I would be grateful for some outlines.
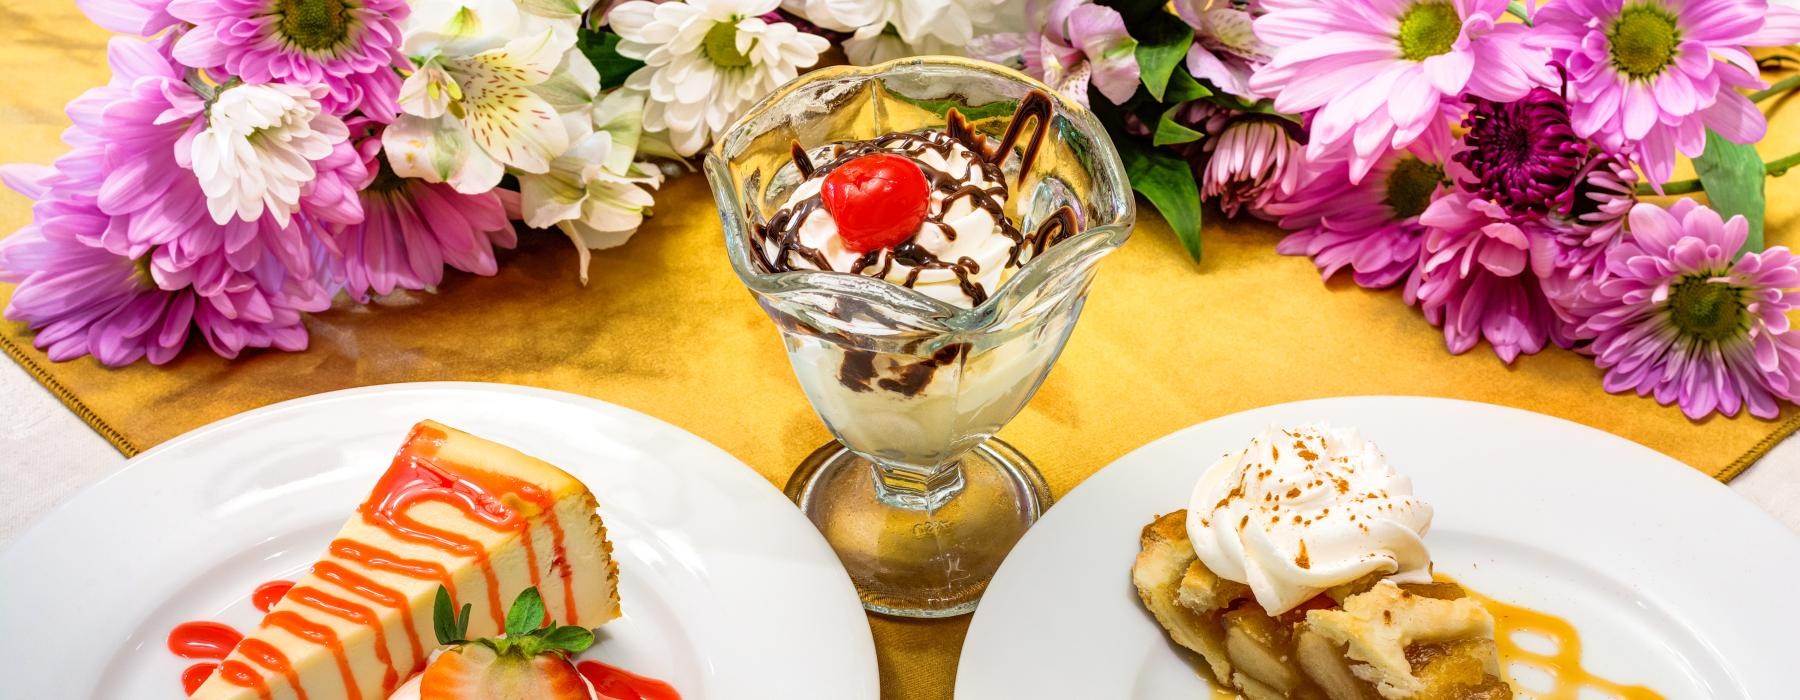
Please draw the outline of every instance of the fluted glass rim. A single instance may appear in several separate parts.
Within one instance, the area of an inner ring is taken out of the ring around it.
[[[1107,131],[1091,111],[1032,77],[998,64],[952,56],[915,56],[867,66],[840,65],[822,68],[801,75],[772,92],[739,117],[709,149],[704,166],[721,211],[728,253],[734,270],[744,284],[759,296],[778,296],[791,291],[820,290],[856,296],[936,321],[947,331],[976,329],[1003,315],[1002,311],[1025,299],[1028,291],[1050,280],[1066,266],[1088,262],[1122,245],[1130,236],[1135,220],[1135,202],[1122,161]],[[757,122],[789,96],[816,82],[861,77],[868,79],[912,67],[952,68],[1023,83],[1050,96],[1057,115],[1065,118],[1097,146],[1088,172],[1096,184],[1091,190],[1115,192],[1121,198],[1110,221],[1088,226],[1029,260],[981,304],[966,308],[882,279],[848,273],[805,270],[766,273],[756,268],[750,248],[748,207],[731,178],[726,150],[730,145],[755,137]]]

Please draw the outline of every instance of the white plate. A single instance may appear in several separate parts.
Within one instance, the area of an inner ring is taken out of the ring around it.
[[[1207,687],[1138,601],[1129,579],[1140,529],[1155,516],[1183,507],[1199,473],[1268,425],[1321,421],[1361,428],[1436,510],[1428,537],[1437,569],[1492,597],[1566,617],[1582,634],[1585,667],[1610,680],[1648,685],[1670,698],[1796,698],[1792,677],[1800,612],[1792,593],[1800,575],[1800,540],[1724,486],[1666,456],[1616,436],[1548,416],[1484,404],[1427,398],[1358,397],[1283,404],[1228,416],[1182,430],[1128,454],[1072,490],[1018,543],[991,583],[970,626],[957,675],[957,698],[1204,698]]]
[[[601,643],[589,655],[671,682],[687,698],[877,698],[879,687],[872,637],[857,596],[832,551],[805,518],[773,486],[729,454],[674,426],[611,404],[559,392],[494,384],[435,383],[381,386],[330,393],[278,404],[205,426],[149,451],[51,513],[0,557],[0,696],[22,698],[181,699],[180,673],[188,664],[165,650],[165,635],[180,621],[211,618],[248,630],[260,619],[247,598],[261,581],[295,577],[307,569],[388,463],[412,423],[427,417],[509,445],[562,467],[595,491],[620,568],[623,617],[601,628]]]

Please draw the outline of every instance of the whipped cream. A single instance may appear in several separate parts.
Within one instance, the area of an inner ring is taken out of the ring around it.
[[[771,234],[760,241],[765,257],[776,270],[819,270],[856,273],[907,286],[939,300],[966,307],[978,304],[1004,283],[1008,270],[1023,264],[1030,252],[1017,230],[1004,217],[1009,191],[999,169],[984,161],[964,143],[936,130],[909,134],[892,134],[870,142],[828,145],[810,157],[822,166],[805,178],[786,199],[781,211],[791,214],[783,229],[797,235],[790,240]],[[919,164],[932,185],[927,216],[911,239],[901,245],[860,254],[847,247],[831,214],[823,206],[808,206],[808,201],[817,201],[830,164],[843,158],[881,151],[902,154]],[[801,250],[783,250],[797,243]]]
[[[1198,558],[1218,576],[1248,585],[1259,604],[1274,616],[1332,588],[1377,572],[1398,583],[1429,583],[1431,558],[1422,540],[1431,523],[1432,507],[1413,497],[1410,479],[1393,471],[1376,445],[1362,439],[1355,429],[1307,425],[1285,429],[1268,428],[1241,451],[1223,456],[1208,469],[1195,486],[1188,511],[1187,530]]]

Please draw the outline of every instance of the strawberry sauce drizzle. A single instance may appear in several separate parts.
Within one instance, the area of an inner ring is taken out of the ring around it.
[[[361,604],[331,595],[312,587],[300,587],[291,593],[297,603],[357,624],[369,626],[373,631],[377,658],[385,667],[383,685],[384,692],[390,691],[398,684],[398,673],[390,655],[385,630],[374,610]],[[410,622],[403,625],[408,635],[412,656],[410,667],[417,667],[425,658],[416,632]]]
[[[217,671],[220,676],[233,685],[255,689],[260,700],[271,700],[272,696],[263,675],[245,663],[235,660],[227,660],[220,663]]]
[[[577,671],[590,682],[602,697],[614,700],[680,700],[680,693],[665,682],[633,673],[598,661],[582,661],[577,666]]]
[[[440,502],[457,509],[471,521],[498,532],[517,531],[524,544],[531,584],[543,590],[530,521],[504,499],[535,505],[547,520],[554,552],[547,564],[557,567],[563,585],[565,622],[573,624],[579,619],[561,526],[553,514],[554,498],[534,484],[483,470],[462,467],[437,457],[447,437],[441,430],[417,426],[365,503],[357,509],[364,521],[398,539],[474,559],[485,579],[488,601],[497,627],[504,629],[505,609],[501,604],[498,577],[484,545],[459,533],[427,525],[407,513],[422,502]],[[194,622],[178,626],[169,637],[170,650],[183,657],[221,661],[190,666],[181,677],[190,695],[215,672],[233,685],[255,689],[260,698],[271,697],[264,674],[242,661],[224,658],[235,648],[241,656],[285,678],[301,700],[307,698],[288,659],[278,649],[256,638],[245,639],[232,628],[218,623]],[[272,581],[257,588],[252,603],[266,614],[284,599],[374,630],[376,653],[385,667],[383,695],[397,688],[399,673],[389,654],[384,626],[374,609],[311,587],[295,587],[291,581]],[[440,583],[456,598],[455,580],[445,566],[436,562],[410,559],[356,540],[340,539],[330,543],[329,555],[366,568]],[[339,639],[333,629],[307,619],[295,610],[282,610],[269,615],[263,622],[332,650],[345,683],[347,697],[361,697]],[[328,558],[315,565],[313,574],[383,607],[407,611],[406,596]],[[402,622],[412,653],[412,669],[425,662],[424,651],[412,619]],[[639,695],[646,698],[679,698],[671,695]],[[629,676],[666,687],[661,682]]]
[[[283,580],[273,580],[258,586],[254,591],[252,597],[253,605],[257,610],[266,614],[280,601],[293,586],[294,582]]]
[[[331,651],[346,689],[346,697],[350,700],[361,700],[361,694],[358,688],[345,650],[336,633],[330,627],[313,622],[291,610],[281,610],[269,614],[263,621],[263,625],[276,627],[315,644],[325,647]]]
[[[300,685],[297,673],[283,653],[263,640],[253,637],[248,637],[239,643],[236,651],[266,669],[280,674],[287,682],[299,700],[307,700],[307,695],[304,688]],[[225,672],[227,679],[235,683],[234,676],[229,670],[234,661],[227,660],[220,668]],[[266,684],[258,676],[258,685],[266,690]]]

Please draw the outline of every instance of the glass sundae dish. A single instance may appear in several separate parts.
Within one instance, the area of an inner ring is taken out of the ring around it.
[[[1097,261],[1129,237],[1134,204],[1119,158],[1094,116],[1021,74],[991,64],[930,56],[863,68],[839,67],[809,73],[779,90],[742,118],[715,146],[705,165],[721,211],[733,267],[780,329],[796,376],[817,413],[837,439],[809,456],[788,484],[788,493],[826,535],[871,610],[904,616],[939,617],[969,612],[1010,547],[1051,503],[1043,478],[1024,456],[993,436],[1025,406],[1051,367],[1078,318]]]

